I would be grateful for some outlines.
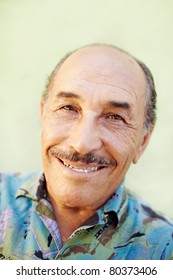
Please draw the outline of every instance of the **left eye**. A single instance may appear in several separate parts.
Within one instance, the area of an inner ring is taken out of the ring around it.
[[[110,119],[117,120],[124,121],[124,120],[121,116],[116,114],[111,114],[113,115],[109,115],[108,118]]]

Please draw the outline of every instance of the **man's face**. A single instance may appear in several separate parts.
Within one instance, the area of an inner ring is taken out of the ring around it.
[[[68,58],[61,67],[56,76],[51,89],[48,100],[42,106],[42,150],[43,166],[46,178],[48,191],[51,199],[63,206],[75,208],[81,208],[96,209],[104,203],[118,187],[124,177],[127,170],[132,162],[137,162],[145,147],[149,137],[144,135],[143,131],[146,84],[145,77],[142,71],[136,62],[126,55],[120,52],[109,48],[101,47],[91,47],[79,51]]]

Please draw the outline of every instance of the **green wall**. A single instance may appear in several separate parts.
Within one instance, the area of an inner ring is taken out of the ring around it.
[[[154,75],[158,96],[158,119],[155,131],[149,146],[139,163],[131,168],[126,179],[128,187],[137,193],[159,210],[173,217],[172,203],[173,199],[173,108],[173,72],[172,68],[173,56],[173,0],[167,0],[73,0],[0,0],[0,128],[0,170],[5,171],[20,171],[25,172],[41,169],[40,148],[40,134],[39,101],[48,75],[61,56],[70,51],[83,45],[96,42],[114,44],[125,49],[145,62],[150,68]]]

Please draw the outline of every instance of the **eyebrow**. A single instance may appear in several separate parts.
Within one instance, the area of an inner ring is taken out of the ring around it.
[[[109,101],[108,102],[107,104],[111,107],[116,108],[120,108],[125,109],[130,111],[131,109],[131,105],[130,107],[129,103],[125,102]]]
[[[109,101],[105,103],[105,105],[113,108],[120,108],[128,110],[126,111],[131,111],[131,107],[129,103],[128,102],[114,101]],[[62,98],[68,98],[66,99],[74,98],[80,100],[83,98],[77,94],[73,93],[74,92],[70,92],[60,91],[62,92],[58,92],[56,96],[57,99]]]
[[[80,99],[82,98],[78,95],[72,92],[67,92],[61,91],[63,92],[58,92],[56,96],[57,100],[59,98],[73,98]]]

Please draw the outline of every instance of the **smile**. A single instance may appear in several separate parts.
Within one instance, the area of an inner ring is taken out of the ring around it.
[[[60,161],[64,164],[63,165],[73,170],[74,171],[82,173],[87,173],[97,171],[107,166],[88,167],[84,168],[79,167],[81,168],[79,168],[74,166],[63,161]]]

